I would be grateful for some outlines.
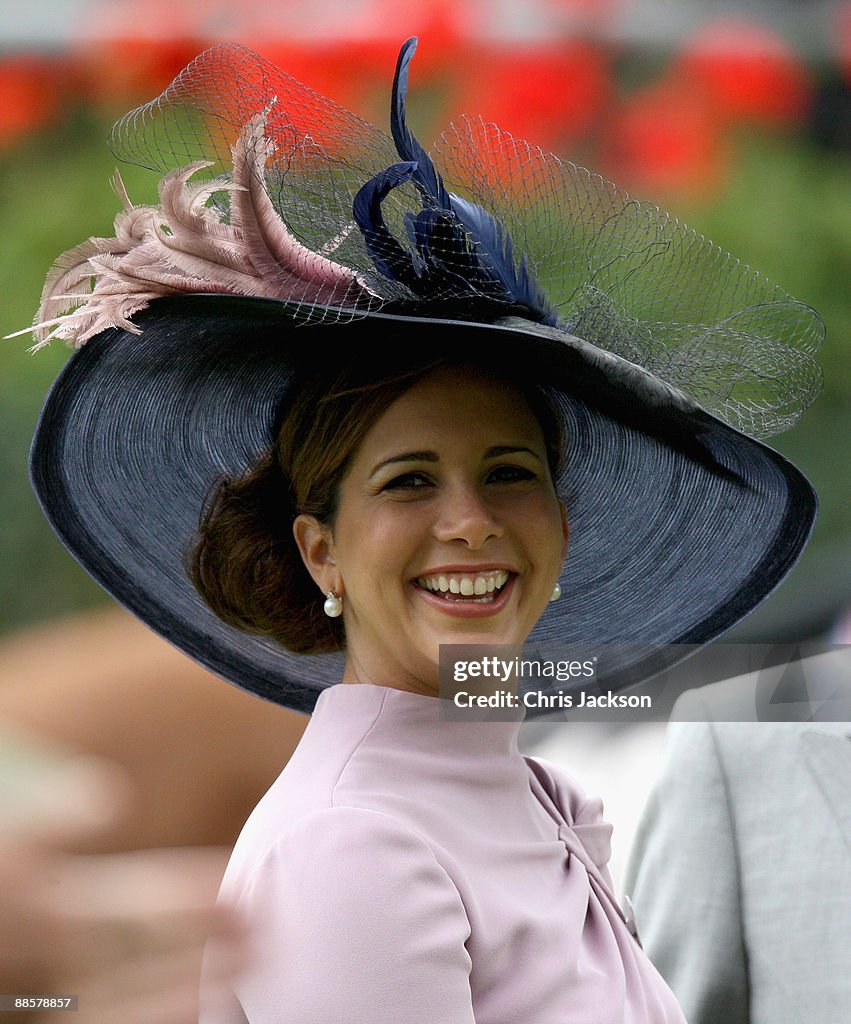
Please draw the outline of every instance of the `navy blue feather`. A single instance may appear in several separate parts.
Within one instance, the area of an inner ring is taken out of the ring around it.
[[[483,208],[452,193],[450,197],[452,209],[477,244],[479,253],[490,263],[490,269],[514,301],[519,302],[539,313],[541,322],[554,326],[558,323],[558,316],[550,305],[542,288],[529,270],[526,255],[522,256],[518,265],[515,261],[513,240],[505,227]]]
[[[408,67],[416,49],[417,37],[411,37],[403,44],[396,66],[391,103],[391,132],[402,163],[395,164],[371,178],[357,193],[352,210],[376,269],[386,277],[404,283],[422,298],[481,298],[526,307],[535,320],[555,325],[558,318],[529,269],[525,255],[516,265],[512,240],[505,227],[482,207],[447,191],[437,169],[406,123]],[[418,214],[405,214],[403,221],[410,248],[406,248],[388,231],[380,206],[392,190],[410,180],[422,195],[424,207]]]
[[[391,166],[373,177],[358,190],[353,203],[353,216],[363,236],[369,254],[377,270],[389,279],[400,281],[411,286],[422,274],[422,268],[417,266],[412,259],[412,254],[399,243],[386,226],[381,210],[381,203],[392,190],[412,178],[417,165],[412,162],[403,162]]]
[[[441,177],[427,153],[407,126],[406,119],[406,100],[408,88],[408,68],[417,46],[417,37],[411,37],[403,45],[400,51],[395,72],[391,100],[390,126],[392,136],[398,153],[402,160],[416,162],[417,168],[414,179],[422,192],[433,200],[437,207],[448,211],[450,204],[449,195],[445,188]]]
[[[425,299],[439,292],[453,294],[469,292],[475,288],[484,286],[490,292],[494,291],[488,282],[481,279],[477,258],[471,251],[466,233],[460,230],[456,219],[452,214],[442,210],[425,208],[416,215],[408,214],[403,217],[407,235],[425,270],[425,276],[418,291]]]

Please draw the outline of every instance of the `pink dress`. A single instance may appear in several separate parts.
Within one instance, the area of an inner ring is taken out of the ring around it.
[[[610,826],[601,820],[601,802],[589,799],[553,765],[518,753],[519,722],[451,722],[443,719],[440,700],[369,684],[340,684],[322,692],[303,739],[286,768],[252,814],[237,843],[224,879],[223,894],[240,905],[256,928],[249,968],[235,988],[233,1005],[201,1017],[208,1024],[516,1024],[684,1024],[675,999],[632,935],[612,893],[608,868]]]

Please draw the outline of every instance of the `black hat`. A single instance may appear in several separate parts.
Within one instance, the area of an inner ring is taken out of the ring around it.
[[[613,661],[602,682],[614,690],[631,686],[685,656],[670,645],[700,645],[715,639],[759,604],[793,567],[811,532],[817,502],[810,484],[789,462],[756,438],[790,426],[819,391],[820,371],[812,356],[823,333],[818,315],[653,205],[634,201],[610,183],[485,124],[465,119],[444,133],[433,162],[404,121],[407,69],[416,41],[408,40],[401,52],[393,88],[391,139],[239,46],[216,47],[199,56],[158,99],[122,118],[111,136],[116,155],[165,171],[158,207],[133,207],[127,198],[112,239],[92,239],[59,258],[47,282],[35,328],[39,345],[60,336],[78,348],[49,393],[30,456],[33,483],[46,514],[75,557],[112,595],[165,638],[229,681],[280,703],[309,712],[322,688],[341,679],[340,655],[294,655],[269,640],[227,626],[204,605],[183,567],[212,485],[223,476],[240,476],[269,449],[297,367],[307,362],[363,363],[390,346],[398,353],[430,346],[519,372],[545,386],[564,421],[568,447],[562,490],[569,506],[571,548],[561,579],[562,599],[550,605],[529,639],[545,644],[640,644],[640,653]]]

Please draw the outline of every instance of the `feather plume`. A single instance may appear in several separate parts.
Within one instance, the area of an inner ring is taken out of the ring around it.
[[[413,177],[425,196],[430,197],[439,208],[448,210],[450,206],[450,198],[440,175],[429,156],[407,125],[406,101],[408,88],[408,68],[416,50],[418,41],[416,37],[410,37],[403,45],[400,51],[395,72],[391,98],[391,110],[390,119],[391,133],[398,153],[402,160],[415,164]]]
[[[193,177],[211,163],[200,160],[168,173],[159,183],[159,206],[133,206],[117,171],[114,185],[124,208],[115,218],[113,238],[91,238],[60,256],[47,276],[33,328],[37,350],[56,337],[76,348],[110,326],[141,334],[130,318],[158,297],[181,293],[223,293],[346,307],[368,304],[375,295],[354,271],[299,243],[273,206],[265,186],[265,168],[275,146],[265,135],[266,111],[253,117],[243,128],[232,150],[233,168],[232,180],[192,181]],[[223,191],[230,196],[230,220],[210,200]]]
[[[350,287],[361,288],[353,271],[301,245],[288,229],[272,204],[264,183],[264,169],[275,148],[273,143],[265,134],[265,113],[254,118],[244,127],[238,146],[234,150],[234,191],[231,210],[231,223],[242,235],[248,247],[248,256],[257,275],[272,277],[286,275],[301,300],[332,305],[335,294],[345,294]],[[276,297],[296,297],[281,295]]]
[[[452,193],[451,198],[452,208],[471,236],[477,240],[481,267],[488,275],[492,274],[515,301],[537,312],[539,322],[554,326],[558,323],[558,317],[541,287],[529,269],[526,255],[522,255],[519,264],[515,261],[513,240],[507,229],[481,206],[463,199]]]
[[[410,252],[401,245],[388,229],[383,217],[381,205],[386,196],[399,185],[411,179],[416,169],[416,162],[405,162],[392,165],[372,178],[357,192],[353,204],[353,214],[376,270],[386,277],[413,286],[422,275],[422,262],[414,252]]]
[[[506,228],[482,207],[448,191],[436,166],[406,124],[406,103],[409,67],[418,43],[414,36],[403,44],[397,61],[391,101],[391,133],[398,153],[404,162],[377,174],[361,188],[355,200],[355,217],[379,274],[403,283],[424,299],[452,298],[469,299],[474,297],[527,308],[530,318],[554,326],[559,319],[533,275],[524,256],[517,265],[512,240]],[[392,190],[410,179],[419,191],[425,207],[416,215],[406,214],[404,222],[411,248],[407,250],[392,236],[382,217],[380,206]]]

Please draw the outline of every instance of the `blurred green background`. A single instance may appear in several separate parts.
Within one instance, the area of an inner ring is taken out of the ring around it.
[[[0,335],[30,324],[47,268],[58,254],[93,234],[109,235],[119,203],[109,184],[116,163],[104,143],[113,117],[156,94],[188,59],[213,38],[237,37],[364,116],[384,125],[393,57],[401,39],[415,31],[421,38],[410,119],[425,142],[449,116],[467,108],[606,175],[637,195],[655,200],[821,313],[827,327],[824,392],[795,429],[770,441],[807,473],[821,496],[821,513],[812,544],[786,585],[736,631],[736,638],[783,642],[824,630],[840,607],[851,602],[851,523],[848,462],[851,427],[851,105],[849,101],[851,17],[848,4],[821,5],[831,27],[820,45],[797,48],[791,33],[747,5],[747,20],[696,17],[675,35],[630,40],[614,30],[615,7],[634,15],[637,5],[586,2],[529,4],[528,11],[559,13],[558,32],[547,22],[497,38],[482,29],[482,4],[434,5],[427,16],[406,4],[360,3],[342,7],[336,37],[294,33],[283,24],[278,37],[250,20],[251,5],[216,3],[189,4],[198,17],[154,38],[140,28],[159,5],[114,3],[108,32],[41,47],[36,39],[5,47],[0,61]],[[0,350],[0,504],[0,633],[108,600],[68,556],[46,524],[27,484],[27,449],[45,392],[69,354],[59,343],[30,355],[28,336],[3,341]],[[132,199],[151,201],[156,179],[140,169],[121,168]],[[209,21],[215,10],[231,19]]]

